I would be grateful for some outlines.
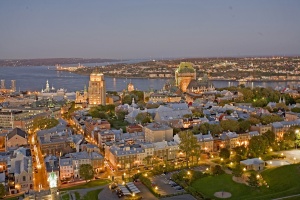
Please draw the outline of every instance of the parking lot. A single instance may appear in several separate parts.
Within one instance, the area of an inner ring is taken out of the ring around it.
[[[171,180],[170,179],[174,173],[178,173],[180,171],[173,171],[175,172],[170,172],[166,174],[164,174],[153,176],[152,180],[157,187],[157,192],[161,194],[161,195],[165,195],[179,193],[185,192],[185,190],[179,186],[174,182]],[[191,169],[196,171],[200,171],[204,172],[210,166],[206,165],[202,165],[195,167],[191,168]]]
[[[152,180],[154,182],[158,189],[157,188],[157,192],[163,195],[171,194],[184,192],[184,190],[182,189],[180,190],[181,187],[176,184],[176,183],[171,180],[170,179],[173,173],[177,173],[177,170],[176,172],[172,172],[165,175],[164,174],[160,175],[154,176]]]

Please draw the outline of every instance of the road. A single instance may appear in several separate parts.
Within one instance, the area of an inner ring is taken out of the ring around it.
[[[43,155],[42,154],[40,145],[37,139],[37,135],[35,130],[34,132],[31,133],[28,138],[30,146],[31,152],[32,157],[33,179],[34,190],[37,191],[44,190],[48,190],[49,188],[49,184],[48,184],[46,167],[44,161]]]

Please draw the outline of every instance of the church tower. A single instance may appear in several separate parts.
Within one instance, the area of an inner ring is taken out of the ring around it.
[[[106,103],[106,85],[103,74],[98,72],[93,72],[90,76],[90,78],[88,92],[89,106],[105,105]]]

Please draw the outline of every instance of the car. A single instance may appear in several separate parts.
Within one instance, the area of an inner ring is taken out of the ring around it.
[[[177,187],[179,185],[175,183],[170,185],[172,186],[170,187]]]
[[[179,186],[175,186],[174,189],[179,190],[183,189],[182,188],[182,187],[178,185]]]
[[[172,181],[169,181],[168,183],[169,185],[174,184],[176,183]]]

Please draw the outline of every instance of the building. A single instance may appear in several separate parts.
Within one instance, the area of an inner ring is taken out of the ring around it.
[[[86,86],[84,87],[84,91],[76,91],[75,104],[76,109],[77,107],[82,108],[86,107],[88,102],[88,94]]]
[[[28,137],[26,132],[18,128],[16,128],[7,134],[6,139],[6,149],[17,147],[23,146],[27,146],[28,145],[28,141],[27,137]]]
[[[207,101],[214,101],[215,99],[215,95],[217,91],[216,91],[214,86],[212,82],[210,81],[209,80],[207,75],[205,73],[204,75],[201,79],[197,80],[191,80],[186,89],[186,95],[185,95],[187,102],[194,102],[194,100],[199,99]]]
[[[145,137],[145,142],[150,142],[152,143],[157,142],[168,141],[172,141],[173,139],[173,128],[169,127],[169,126],[156,123],[151,123],[144,127]]]
[[[89,106],[105,105],[106,103],[106,84],[104,79],[104,75],[102,73],[94,72],[90,75],[90,78],[88,92],[88,98]]]
[[[181,62],[178,68],[175,72],[175,81],[176,85],[182,92],[186,92],[188,86],[192,80],[196,80],[196,72],[194,68],[193,69],[193,64],[188,62]]]
[[[24,148],[22,147],[14,151],[12,156],[10,159],[10,165],[8,168],[8,186],[10,194],[15,194],[23,191],[26,192],[33,188],[32,169],[32,162],[30,154],[30,149]]]
[[[11,80],[11,88],[6,88],[5,84],[5,80],[1,80],[0,93],[11,93],[16,92],[16,80]]]
[[[92,136],[92,132],[98,130],[109,130],[111,126],[109,122],[107,120],[103,119],[90,119],[92,118],[85,120],[85,136],[93,137]]]
[[[245,166],[245,169],[248,170],[253,170],[257,171],[262,170],[264,169],[265,163],[264,161],[258,158],[251,158],[253,159],[249,159],[241,161],[240,160],[240,164],[243,166]]]
[[[255,126],[251,126],[250,129],[252,131],[257,131],[260,133],[258,134],[263,134],[267,132],[268,131],[272,131],[272,124],[263,125],[261,124],[256,124]]]
[[[131,92],[135,90],[134,86],[131,82],[131,80],[127,87],[128,92]]]
[[[202,151],[208,152],[212,152],[213,150],[214,145],[214,141],[212,135],[210,134],[204,135],[202,134],[198,134],[193,136],[196,137]]]
[[[60,180],[64,181],[65,180],[71,180],[69,179],[73,178],[74,172],[72,160],[72,158],[60,158],[59,161],[59,168],[60,176]]]

